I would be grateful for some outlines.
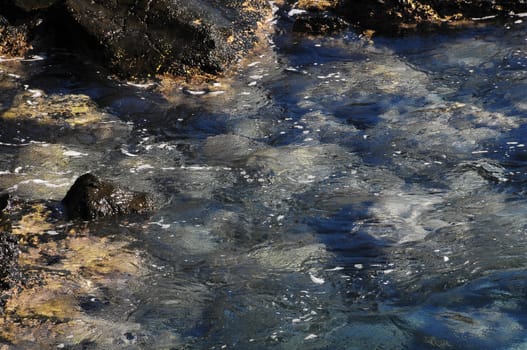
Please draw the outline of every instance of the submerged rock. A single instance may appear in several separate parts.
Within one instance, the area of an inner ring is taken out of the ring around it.
[[[87,173],[79,177],[71,187],[62,201],[67,211],[67,215],[72,219],[77,219],[88,220],[122,214],[144,213],[152,209],[153,205],[152,201],[146,193],[130,191],[119,186],[111,182],[100,179],[91,173]]]

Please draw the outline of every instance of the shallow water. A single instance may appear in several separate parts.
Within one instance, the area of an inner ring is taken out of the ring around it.
[[[0,186],[27,200],[60,200],[77,176],[89,170],[138,190],[155,193],[159,209],[147,217],[88,224],[94,235],[133,237],[133,247],[146,257],[147,270],[124,295],[113,293],[103,303],[79,296],[81,308],[94,323],[83,339],[91,348],[288,349],[519,349],[527,346],[526,263],[526,167],[527,59],[525,25],[518,23],[432,35],[370,40],[348,33],[328,38],[274,36],[274,46],[247,62],[235,77],[219,79],[202,87],[159,86],[139,87],[109,79],[101,68],[63,51],[36,61],[1,62],[2,110],[0,137]],[[62,347],[79,345],[66,335],[54,337],[50,345]],[[25,122],[8,116],[20,116],[24,108],[38,111]]]

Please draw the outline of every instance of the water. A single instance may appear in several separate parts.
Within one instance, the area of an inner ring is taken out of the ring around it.
[[[525,25],[516,23],[432,35],[370,40],[349,32],[323,39],[276,35],[273,46],[249,58],[235,75],[197,86],[166,84],[140,87],[111,80],[99,66],[63,51],[33,62],[0,62],[4,118],[0,135],[0,185],[29,200],[59,200],[78,175],[89,171],[155,195],[159,209],[147,217],[112,220],[89,224],[81,230],[90,238],[128,243],[126,253],[140,258],[141,268],[121,271],[113,285],[104,278],[89,295],[75,295],[72,302],[80,307],[65,331],[47,323],[49,347],[84,346],[90,348],[283,349],[519,349],[526,348],[526,200],[524,188],[526,172],[527,59]],[[25,122],[8,116],[29,114],[35,111]],[[61,223],[60,232],[77,224]],[[26,337],[26,345],[37,342]]]

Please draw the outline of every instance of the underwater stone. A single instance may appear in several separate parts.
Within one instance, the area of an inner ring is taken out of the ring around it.
[[[88,220],[117,215],[124,214],[143,213],[147,212],[153,208],[153,204],[151,199],[146,193],[127,190],[111,182],[103,180],[90,173],[88,173],[79,177],[71,187],[62,201],[66,209],[68,217],[72,219],[77,219]]]

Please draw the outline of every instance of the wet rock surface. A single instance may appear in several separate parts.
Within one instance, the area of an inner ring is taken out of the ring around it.
[[[517,13],[527,12],[527,2],[506,0],[490,1],[482,0],[469,2],[458,0],[437,1],[433,0],[416,0],[406,1],[398,0],[378,1],[360,0],[362,1],[347,0],[339,1],[299,1],[290,6],[288,14],[293,20],[293,31],[313,34],[327,34],[342,30],[348,23],[362,30],[372,30],[382,34],[397,35],[418,30],[430,30],[453,27],[463,25],[473,25],[482,20],[513,17]]]
[[[69,217],[87,220],[122,214],[144,213],[152,209],[152,202],[146,193],[134,192],[125,189],[111,182],[100,179],[92,174],[88,173],[83,175],[77,179],[64,198],[62,202],[65,206]]]
[[[398,32],[415,29],[431,29],[451,25],[460,24],[464,21],[471,21],[489,16],[506,17],[512,12],[523,12],[527,10],[527,3],[523,1],[512,1],[508,0],[488,1],[484,0],[474,1],[449,0],[445,1],[428,0],[410,1],[391,0],[382,2],[372,1],[356,1],[346,0],[339,4],[337,11],[352,22],[364,28],[377,30],[381,32],[394,34]]]
[[[31,47],[30,42],[36,42],[39,50],[47,50],[55,46],[77,47],[96,59],[102,59],[114,72],[123,77],[142,77],[166,73],[181,75],[192,73],[217,73],[223,71],[255,45],[260,21],[271,13],[267,1],[259,0],[242,1],[238,0],[193,2],[184,0],[172,1],[163,0],[130,2],[126,1],[101,1],[9,0],[0,12],[0,48],[1,55],[18,56],[26,54]],[[21,25],[12,26],[2,15]]]
[[[249,48],[253,46],[258,21],[265,15],[267,6],[265,1],[255,0],[246,2],[238,1],[229,1],[225,2],[207,1],[202,2],[157,0],[153,1],[139,1],[134,4],[124,1],[111,2],[97,1],[88,2],[73,0],[68,0],[65,5],[77,22],[101,45],[107,60],[115,70],[123,75],[136,75],[160,73],[186,74],[188,70],[197,69],[204,72],[216,73],[225,69],[231,61],[237,58]]]
[[[11,0],[4,11],[8,14],[0,13],[0,55],[19,56],[27,54],[33,41],[44,51],[55,44],[80,47],[95,59],[102,59],[111,70],[122,77],[145,77],[167,73],[174,75],[216,74],[224,71],[262,40],[259,31],[260,24],[270,13],[269,4],[262,0],[232,0],[224,2],[210,1],[193,2],[184,0],[173,1],[163,0],[129,2],[125,1],[91,1],[69,0],[62,2],[51,0]],[[416,30],[426,30],[463,25],[472,25],[482,19],[505,18],[527,11],[527,2],[506,0],[490,1],[482,0],[469,2],[458,0],[437,1],[433,0],[414,0],[362,1],[341,0],[337,1],[314,1],[278,2],[281,11],[288,14],[293,24],[290,30],[303,33],[327,35],[348,28],[350,24],[362,30],[371,30],[378,33],[395,35]]]

